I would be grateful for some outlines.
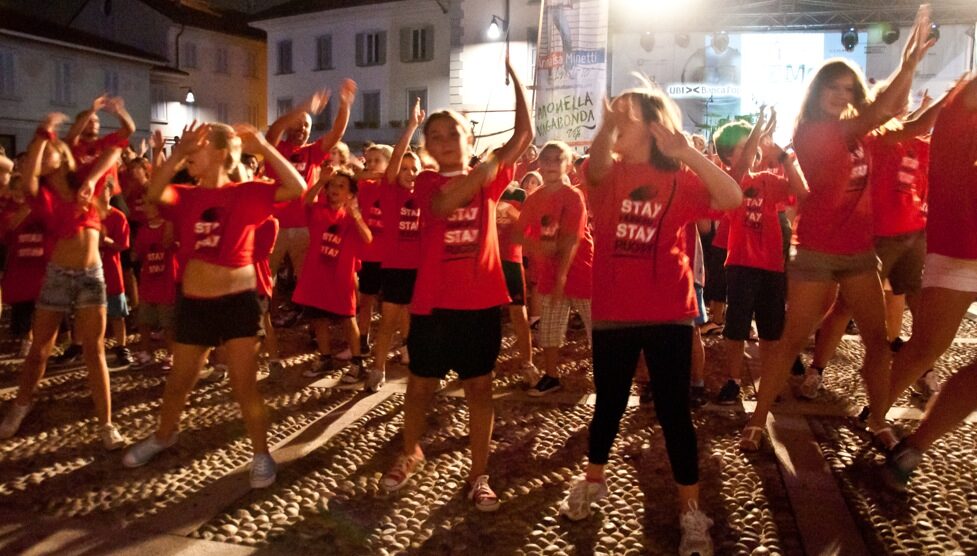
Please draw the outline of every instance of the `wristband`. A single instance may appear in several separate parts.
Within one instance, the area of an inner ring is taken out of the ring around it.
[[[46,140],[50,142],[56,142],[57,138],[54,132],[51,130],[40,127],[36,128],[35,137]]]

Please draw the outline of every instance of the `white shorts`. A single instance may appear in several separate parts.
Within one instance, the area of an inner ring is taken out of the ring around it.
[[[977,294],[977,260],[955,258],[932,253],[926,255],[922,286],[924,288],[942,288],[957,291]]]

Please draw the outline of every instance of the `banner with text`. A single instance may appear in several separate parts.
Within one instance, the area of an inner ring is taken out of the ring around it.
[[[601,105],[606,93],[607,77],[608,0],[544,0],[536,63],[535,118],[538,144],[551,140],[564,140],[572,147],[581,152],[586,149],[596,131],[601,115]]]

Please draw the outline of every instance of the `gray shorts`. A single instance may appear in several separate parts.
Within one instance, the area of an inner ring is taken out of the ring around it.
[[[103,307],[107,305],[107,300],[103,270],[101,266],[84,269],[71,269],[62,267],[50,262],[47,266],[45,277],[36,304],[36,308],[50,311],[67,313],[79,309],[87,307]]]
[[[888,279],[893,291],[897,295],[909,293],[918,293],[922,288],[922,281],[923,269],[926,256],[926,241],[925,230],[912,233],[888,237],[875,237],[875,248],[882,265],[881,276]]]
[[[174,305],[169,305],[143,302],[139,306],[137,311],[139,324],[144,327],[154,329],[173,330],[175,322],[175,309]]]
[[[869,272],[879,272],[881,264],[874,250],[867,251],[851,255],[839,255],[798,248],[796,254],[788,266],[788,277],[792,280],[820,282],[839,282],[843,279]]]

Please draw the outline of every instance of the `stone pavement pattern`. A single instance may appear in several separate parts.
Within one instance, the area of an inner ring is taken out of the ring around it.
[[[227,383],[198,384],[185,413],[180,443],[144,468],[123,469],[119,453],[105,454],[98,442],[83,370],[49,375],[19,436],[0,444],[0,552],[72,553],[141,552],[328,554],[656,554],[675,553],[679,538],[670,470],[653,408],[631,404],[608,468],[610,493],[592,519],[571,524],[556,511],[571,479],[582,474],[593,399],[584,337],[575,331],[564,351],[565,390],[542,399],[530,399],[519,384],[511,335],[507,335],[496,375],[496,424],[490,470],[503,509],[493,515],[475,512],[466,499],[467,411],[458,383],[450,382],[434,404],[424,445],[428,459],[403,491],[387,496],[377,484],[399,450],[405,370],[391,363],[389,383],[373,396],[337,384],[340,371],[317,381],[301,378],[301,371],[315,364],[301,328],[283,332],[289,365],[282,376],[264,376],[261,385],[270,412],[270,445],[281,465],[275,486],[251,492],[246,484],[250,447]],[[825,378],[826,390],[817,402],[798,402],[788,397],[777,407],[774,443],[749,458],[738,451],[735,440],[746,418],[742,407],[707,406],[696,411],[702,467],[702,507],[716,521],[711,531],[719,554],[816,554],[833,545],[840,553],[977,554],[977,500],[973,460],[975,424],[969,424],[937,444],[905,497],[884,492],[876,479],[882,456],[869,446],[868,435],[851,417],[865,400],[856,372],[862,349],[855,338],[847,338]],[[154,368],[111,375],[116,424],[133,440],[149,434],[155,424],[166,373]],[[937,371],[944,375],[973,356],[977,326],[967,321]],[[710,337],[707,341],[707,385],[714,396],[723,382],[721,341]],[[0,359],[0,402],[12,401],[19,362]],[[911,429],[922,402],[909,394],[898,401],[907,417],[898,424]],[[783,445],[792,441],[806,448],[806,459],[784,455]],[[751,407],[752,386],[745,386],[745,405]],[[836,522],[849,527],[825,531]],[[756,376],[755,359],[747,367]]]

